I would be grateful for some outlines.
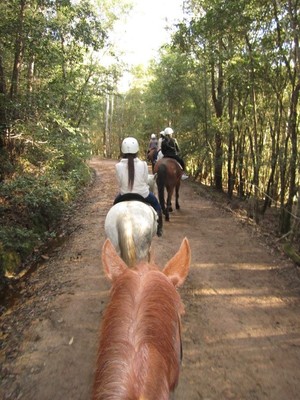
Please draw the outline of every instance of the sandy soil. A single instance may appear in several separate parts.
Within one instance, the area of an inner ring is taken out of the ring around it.
[[[254,400],[258,399],[293,400],[300,398],[300,282],[297,268],[266,244],[253,229],[210,201],[198,195],[189,182],[183,181],[180,193],[181,210],[171,214],[170,222],[165,224],[163,238],[154,237],[153,245],[156,260],[161,267],[176,252],[184,236],[189,239],[192,251],[192,262],[189,276],[180,292],[187,311],[183,319],[183,364],[176,398],[187,400]],[[0,362],[1,368],[0,398],[18,400],[85,400],[90,398],[101,317],[107,300],[109,285],[103,275],[100,257],[104,236],[104,220],[116,192],[113,162],[94,159],[90,164],[96,171],[95,181],[74,212],[68,229],[72,231],[61,244],[45,257],[45,262],[22,282],[20,296],[2,313],[0,334],[1,344]]]

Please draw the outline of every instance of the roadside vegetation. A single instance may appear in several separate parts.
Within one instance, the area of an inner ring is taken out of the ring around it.
[[[102,1],[98,4],[90,1],[59,1],[14,0],[0,3],[1,20],[0,25],[0,220],[0,277],[17,275],[28,258],[50,239],[55,238],[60,221],[80,192],[91,181],[91,173],[86,162],[93,152],[92,138],[99,133],[95,127],[102,118],[103,104],[112,79],[117,79],[119,73],[116,66],[104,68],[99,61],[102,55],[112,51],[108,35],[118,15],[124,13],[127,7],[125,2]]]

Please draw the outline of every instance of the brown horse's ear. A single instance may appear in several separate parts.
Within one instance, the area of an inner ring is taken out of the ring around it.
[[[104,269],[104,271],[108,279],[112,280],[114,279],[122,273],[123,273],[126,268],[127,270],[127,266],[117,253],[114,247],[109,239],[106,239],[103,246],[102,251],[102,262]]]
[[[188,274],[191,261],[191,252],[189,243],[187,238],[184,238],[178,251],[167,263],[164,268],[162,272],[169,278],[175,287],[181,286],[184,282]]]

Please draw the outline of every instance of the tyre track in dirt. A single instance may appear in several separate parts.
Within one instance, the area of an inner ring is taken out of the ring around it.
[[[299,315],[300,283],[297,269],[290,263],[264,244],[263,240],[224,210],[198,195],[188,182],[183,182],[180,193],[181,210],[171,213],[170,222],[165,224],[163,238],[155,237],[152,245],[155,259],[161,267],[176,252],[185,235],[189,240],[192,252],[192,262],[189,277],[180,291],[186,310],[182,321],[184,355],[179,385],[176,394],[176,399],[193,400],[201,399],[210,400],[253,400],[257,399],[292,400],[299,398],[300,384],[300,324]],[[71,219],[72,233],[64,242],[49,255],[49,259],[25,280],[20,298],[1,317],[1,374],[0,399],[46,400],[85,400],[90,398],[98,340],[98,332],[102,314],[107,300],[109,285],[104,278],[101,265],[101,248],[105,238],[103,230],[105,216],[117,191],[114,172],[115,162],[93,159],[90,164],[96,171],[95,183],[89,189]]]

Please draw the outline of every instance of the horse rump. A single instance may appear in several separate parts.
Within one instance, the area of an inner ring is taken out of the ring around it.
[[[137,263],[144,259],[149,260],[152,240],[157,231],[157,212],[149,205],[144,202],[135,200],[129,200],[129,196],[126,196],[127,201],[117,202],[108,212],[105,219],[105,229],[106,237],[109,238],[127,265],[132,267]]]

